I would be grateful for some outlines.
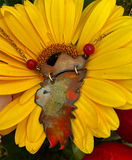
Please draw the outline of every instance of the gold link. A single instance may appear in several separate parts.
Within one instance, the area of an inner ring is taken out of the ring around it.
[[[75,71],[76,75],[80,75],[79,74],[77,70],[77,66],[75,66]]]
[[[0,31],[2,35],[3,35],[5,39],[7,39],[10,44],[11,42],[11,44],[16,50],[20,55],[23,59],[24,58],[25,61],[28,61],[28,59],[25,55],[23,51],[22,53],[22,51],[15,43],[10,37],[10,36],[6,34],[6,32],[1,28],[3,27],[0,27]]]
[[[54,81],[51,76],[51,75],[50,71],[48,74],[49,78],[52,82]]]
[[[108,35],[114,31],[110,31],[112,32],[109,32],[100,36],[98,39],[95,39],[93,45],[97,44],[99,42]]]

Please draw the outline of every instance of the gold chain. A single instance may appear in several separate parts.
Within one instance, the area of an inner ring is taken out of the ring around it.
[[[93,45],[97,44],[99,42],[108,35],[112,33],[114,31],[110,31],[112,32],[109,32],[100,36],[98,39],[95,39]]]
[[[22,53],[22,51],[15,43],[10,37],[11,36],[7,35],[5,31],[0,27],[0,31],[4,37],[4,38],[8,40],[20,55],[21,57],[25,59],[25,61],[28,61],[28,59],[25,55],[23,51]],[[112,32],[109,32],[106,34],[101,35],[97,40],[96,38],[93,44],[94,45],[101,41],[102,39],[114,31],[110,31]],[[38,68],[37,68],[38,70],[40,69]]]
[[[0,31],[4,37],[5,38],[7,39],[16,50],[20,55],[23,59],[24,58],[25,61],[28,61],[28,59],[25,55],[23,51],[22,53],[22,51],[15,43],[10,37],[10,36],[6,34],[6,33],[0,26]]]

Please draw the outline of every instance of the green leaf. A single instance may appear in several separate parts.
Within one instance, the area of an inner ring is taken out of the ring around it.
[[[1,1],[3,1],[6,5],[11,6],[13,6],[18,3],[20,4],[24,4],[24,0],[0,0],[0,2],[3,4]],[[29,1],[33,3],[34,1],[35,0],[31,0]]]
[[[18,3],[22,4],[21,3],[21,0],[4,0],[5,4],[9,6],[13,6]]]
[[[73,144],[72,146],[73,150],[73,154],[74,153],[72,157],[71,156],[70,160],[83,160],[81,159],[85,156],[85,152],[84,154],[81,150],[80,151],[78,147]]]
[[[92,2],[96,0],[94,0],[84,0],[84,5],[83,9],[84,9]]]
[[[22,1],[22,4],[24,4],[24,0],[20,0]]]
[[[0,0],[0,7],[3,5],[4,1],[5,0]]]

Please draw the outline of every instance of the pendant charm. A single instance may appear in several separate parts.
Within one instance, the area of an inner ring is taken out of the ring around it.
[[[71,123],[70,119],[75,117],[72,113],[76,108],[77,107],[73,105],[78,99],[80,95],[80,93],[78,90],[82,84],[84,78],[86,74],[86,69],[82,69],[87,59],[85,56],[78,56],[76,59],[66,54],[62,54],[58,59],[53,67],[46,64],[43,64],[41,69],[41,73],[48,78],[44,80],[44,83],[41,83],[42,88],[37,90],[36,94],[35,103],[43,108],[39,119],[40,123],[43,123],[44,129],[45,132],[50,143],[50,147],[54,147],[59,141],[60,143],[60,149],[62,149],[66,146],[68,142],[68,138],[71,138],[73,141],[73,137]],[[49,74],[49,73],[51,73],[50,77]],[[66,65],[69,64],[68,66]]]
[[[80,86],[82,85],[82,81],[85,76],[86,72],[85,68],[84,70],[82,70],[78,71],[79,75],[76,75],[75,72],[65,72],[57,76],[53,82],[50,81],[50,79],[45,79],[43,84],[42,82],[41,85],[43,87],[36,92],[36,96],[35,103],[42,107],[42,112],[40,118],[40,123],[43,123],[44,129],[48,139],[50,143],[50,147],[53,147],[59,141],[61,145],[60,149],[63,149],[66,145],[69,137],[73,140],[72,130],[71,125],[70,119],[76,117],[71,112],[77,108],[74,106],[74,102],[79,98],[80,94],[81,93],[77,91]]]

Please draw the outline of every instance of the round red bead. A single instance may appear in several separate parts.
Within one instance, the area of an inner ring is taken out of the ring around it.
[[[28,66],[26,67],[32,70],[36,68],[37,64],[37,62],[35,60],[31,59],[29,59],[26,64]]]
[[[90,55],[93,54],[95,49],[93,45],[91,44],[86,44],[83,49],[83,50],[86,55]]]

